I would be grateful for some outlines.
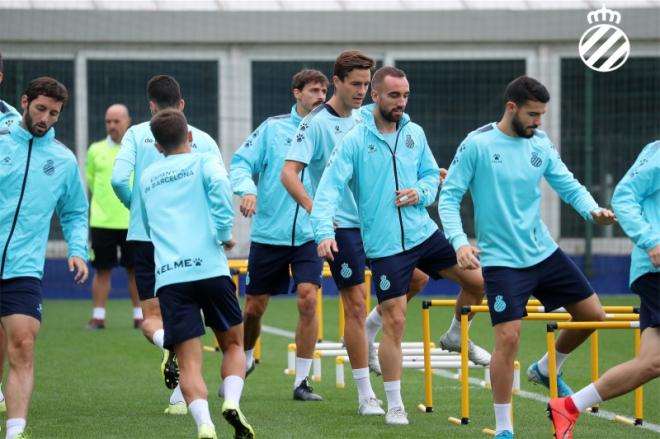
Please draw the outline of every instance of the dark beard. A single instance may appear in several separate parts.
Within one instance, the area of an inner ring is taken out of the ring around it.
[[[27,112],[26,110],[25,117],[25,124],[27,129],[33,136],[38,137],[43,137],[48,131],[48,129],[41,134],[37,133],[34,127],[34,125],[29,113],[29,107]]]
[[[389,122],[396,123],[397,123],[401,120],[403,113],[399,116],[399,115],[396,116],[392,113],[394,113],[394,109],[389,112],[385,113],[379,106],[379,111],[382,117]]]
[[[512,127],[515,133],[519,136],[525,138],[530,138],[534,136],[535,132],[533,131],[532,130],[531,134],[526,132],[525,128],[515,114],[512,119]],[[535,126],[534,129],[536,128]]]

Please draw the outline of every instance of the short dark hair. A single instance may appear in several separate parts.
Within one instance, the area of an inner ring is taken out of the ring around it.
[[[371,83],[372,89],[378,89],[383,82],[386,77],[391,76],[397,78],[405,78],[406,76],[405,72],[402,70],[392,66],[384,66],[377,70],[373,75]]]
[[[39,77],[29,82],[24,94],[27,98],[28,105],[31,102],[39,96],[46,96],[63,103],[64,106],[68,99],[68,92],[65,86],[54,78],[48,77]]]
[[[371,70],[375,66],[375,61],[362,52],[357,50],[350,50],[342,52],[337,58],[334,65],[333,76],[337,76],[342,82],[350,72],[356,69],[367,69]]]
[[[188,125],[185,115],[179,110],[172,108],[168,108],[156,113],[152,118],[150,122],[150,127],[156,141],[161,147],[167,151],[173,150],[179,147],[185,142],[188,131]]]
[[[148,99],[153,102],[161,109],[177,107],[182,97],[179,84],[174,77],[167,75],[157,75],[150,79],[147,84],[147,91]]]
[[[520,106],[524,105],[527,101],[535,101],[543,103],[547,103],[550,99],[549,93],[546,87],[535,79],[524,75],[518,77],[509,83],[506,88],[504,94],[505,103],[511,101]]]
[[[292,90],[297,89],[302,91],[307,84],[321,83],[325,86],[329,85],[329,80],[323,73],[318,70],[312,69],[304,69],[296,73],[292,78],[292,84],[291,86]]]

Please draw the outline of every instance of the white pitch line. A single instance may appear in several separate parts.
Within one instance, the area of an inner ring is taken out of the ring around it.
[[[295,339],[295,332],[282,329],[266,325],[262,325],[262,332],[270,334]],[[520,390],[520,393],[516,396],[537,401],[543,403],[547,403],[550,398],[544,395],[523,390]],[[590,413],[592,416],[596,416],[608,420],[612,420],[618,414],[601,409],[596,413]],[[648,422],[649,421],[644,420],[643,424],[636,427],[660,433],[660,425]],[[435,369],[433,374],[451,379],[455,381],[455,374],[448,371]],[[483,389],[481,386],[481,380],[473,377],[470,377],[468,382],[478,389]]]
[[[550,399],[548,396],[523,390],[520,390],[520,393],[516,396],[537,401],[546,404]],[[611,420],[618,414],[601,409],[596,413],[588,413],[594,416],[609,420]],[[437,369],[432,372],[436,375],[456,381],[454,373],[445,370]],[[654,424],[644,420],[643,424],[637,427],[660,433],[660,425]],[[482,380],[474,377],[469,377],[469,383],[475,388],[483,390],[484,389],[481,385]]]

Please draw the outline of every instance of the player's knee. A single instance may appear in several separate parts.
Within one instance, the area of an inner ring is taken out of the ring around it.
[[[32,361],[33,354],[35,343],[35,338],[29,334],[11,340],[8,351],[10,363],[16,365]]]
[[[409,292],[414,294],[418,293],[424,289],[427,284],[429,280],[429,276],[423,273],[417,275],[413,275],[409,287]]]
[[[246,318],[253,319],[260,319],[265,312],[267,306],[265,301],[256,299],[252,299],[251,296],[247,296],[244,313],[245,313]]]
[[[316,309],[316,299],[315,295],[310,294],[308,295],[299,295],[298,300],[298,308],[300,316],[306,318],[311,318],[315,315]]]
[[[501,330],[497,333],[496,338],[496,346],[497,350],[506,353],[516,352],[518,348],[519,342],[519,329],[513,328],[508,328],[505,330]]]
[[[358,320],[362,322],[365,320],[366,312],[366,305],[364,300],[349,300],[344,302],[344,312],[346,319]]]

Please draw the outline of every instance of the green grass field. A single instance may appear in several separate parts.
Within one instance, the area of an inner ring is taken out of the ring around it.
[[[129,302],[121,300],[110,301],[106,331],[87,332],[83,328],[92,310],[89,301],[50,301],[45,302],[42,331],[37,343],[36,382],[27,430],[33,438],[118,438],[194,438],[196,431],[191,416],[169,417],[163,414],[170,393],[161,382],[159,371],[160,351],[146,342],[139,331],[132,329]],[[402,390],[410,421],[407,427],[386,426],[382,418],[360,418],[357,414],[357,397],[348,365],[346,369],[346,389],[336,389],[334,383],[334,360],[329,358],[323,361],[323,381],[313,385],[325,400],[319,403],[303,403],[292,400],[292,378],[285,376],[287,345],[291,339],[264,333],[262,361],[247,381],[242,400],[243,410],[260,438],[462,438],[483,436],[480,429],[494,426],[490,391],[476,387],[471,387],[471,424],[459,427],[447,422],[447,416],[460,416],[460,387],[457,381],[439,377],[434,378],[434,413],[425,414],[415,409],[423,400],[423,374],[415,370],[406,370],[403,377]],[[514,399],[516,438],[551,438],[551,428],[545,414],[545,403],[518,397]],[[582,415],[576,434],[578,438],[644,438],[660,436],[652,431],[626,426],[590,415]],[[613,330],[601,333],[601,373],[614,364],[630,358],[633,352],[633,335],[631,331]],[[205,358],[205,376],[209,389],[210,406],[220,437],[231,437],[230,429],[220,415],[221,400],[216,396],[219,378],[220,353],[206,353]],[[545,352],[545,332],[543,323],[525,322],[519,356],[523,370]],[[293,330],[297,319],[295,301],[288,299],[276,299],[271,301],[264,323],[285,330]],[[589,382],[589,348],[584,345],[565,364],[567,380],[575,390]],[[660,379],[645,387],[645,421],[660,425]],[[410,304],[406,340],[421,341],[421,303],[416,299]],[[492,347],[492,332],[487,315],[480,315],[472,326],[471,337],[486,348]],[[324,302],[326,339],[335,340],[337,332],[337,299],[326,298]],[[633,416],[633,397],[626,396],[603,404],[603,410]],[[432,309],[432,335],[436,340],[449,324],[450,310]],[[637,304],[636,296],[604,297],[604,304]],[[372,384],[379,398],[385,399],[381,379],[372,375]],[[523,390],[545,395],[545,389],[530,384],[523,378]],[[475,369],[474,376],[481,377],[483,372]]]

